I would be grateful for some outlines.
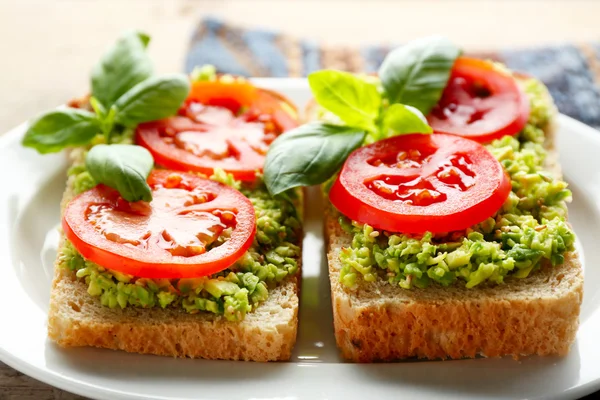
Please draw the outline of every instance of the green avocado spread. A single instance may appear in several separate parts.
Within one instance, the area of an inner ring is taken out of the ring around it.
[[[190,279],[148,279],[123,274],[109,270],[83,258],[70,242],[66,241],[60,252],[59,265],[75,272],[77,278],[87,284],[90,295],[99,297],[102,304],[111,308],[142,307],[181,308],[190,313],[208,312],[223,316],[229,321],[238,321],[268,298],[269,289],[286,278],[296,273],[301,252],[299,246],[302,217],[296,209],[300,201],[301,192],[292,192],[286,197],[271,197],[260,178],[251,185],[240,183],[222,171],[216,171],[211,178],[234,187],[239,190],[251,200],[256,212],[257,233],[250,249],[232,266],[214,275]],[[69,171],[69,183],[76,195],[97,185],[83,164],[75,164]]]
[[[545,170],[544,130],[549,122],[554,110],[543,84],[534,79],[529,79],[522,84],[531,104],[531,113],[525,128],[516,136],[506,136],[489,144],[487,148],[499,161],[510,175],[512,191],[502,208],[493,216],[465,231],[440,234],[409,235],[375,230],[368,225],[349,220],[334,210],[343,229],[353,236],[351,245],[341,250],[340,257],[342,265],[340,280],[347,288],[356,288],[360,280],[370,282],[381,279],[406,289],[414,287],[423,288],[433,282],[443,286],[459,283],[471,288],[482,283],[501,284],[507,276],[525,278],[543,263],[557,265],[564,262],[564,253],[573,250],[575,235],[566,221],[566,201],[570,200],[571,194],[565,182]]]

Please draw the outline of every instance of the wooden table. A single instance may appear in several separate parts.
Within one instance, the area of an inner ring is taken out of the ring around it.
[[[78,0],[18,1],[0,0],[0,132],[4,132],[23,121],[86,91],[88,86],[89,72],[103,50],[125,29],[134,28],[144,30],[152,35],[150,53],[159,72],[180,72],[193,26],[201,16],[215,15],[246,27],[260,26],[280,30],[290,34],[325,41],[330,44],[355,45],[406,40],[433,33],[444,34],[467,49],[476,50],[531,46],[568,41],[600,40],[600,1],[588,0],[541,1],[433,0],[377,1],[341,0],[270,1],[258,0],[133,0],[125,1],[103,0]],[[40,400],[80,398],[31,379],[0,363],[0,400],[25,399]]]

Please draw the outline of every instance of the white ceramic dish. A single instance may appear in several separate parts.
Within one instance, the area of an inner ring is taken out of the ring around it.
[[[25,124],[0,137],[0,169],[2,176],[0,195],[0,337],[0,359],[11,366],[46,383],[84,396],[102,399],[324,399],[451,398],[579,398],[600,388],[600,245],[600,133],[565,116],[559,116],[558,146],[564,173],[574,193],[574,201],[570,206],[570,219],[574,226],[585,263],[585,296],[577,339],[569,356],[561,358],[492,359],[359,365],[341,362],[334,342],[326,262],[324,258],[319,195],[310,190],[304,253],[299,336],[291,362],[265,364],[164,358],[88,348],[64,350],[58,348],[46,339],[46,319],[59,219],[59,201],[64,188],[66,161],[62,154],[42,156],[19,145]],[[257,84],[283,92],[301,107],[310,97],[306,81],[299,79],[259,79]]]

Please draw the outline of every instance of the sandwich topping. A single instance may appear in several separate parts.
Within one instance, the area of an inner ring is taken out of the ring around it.
[[[524,278],[544,264],[557,265],[564,262],[566,253],[574,249],[575,236],[566,220],[566,203],[572,195],[561,177],[546,171],[545,132],[555,109],[544,86],[536,79],[522,78],[519,83],[506,67],[489,61],[461,57],[459,49],[444,38],[430,37],[412,42],[389,53],[375,76],[363,76],[334,71],[319,71],[308,76],[317,107],[313,114],[318,120],[293,130],[275,140],[267,153],[265,172],[266,185],[273,194],[299,186],[321,184],[331,203],[330,212],[339,219],[340,226],[352,237],[350,245],[340,251],[340,280],[348,288],[357,288],[361,281],[383,280],[407,289],[435,283],[446,286],[456,284],[470,288],[483,283],[500,284],[508,276]],[[290,150],[301,147],[311,150],[297,153]]]
[[[481,145],[473,141],[445,134],[427,135],[414,134],[385,139],[355,150],[347,159],[329,194],[330,201],[342,214],[353,220],[360,221],[378,229],[394,232],[420,233],[429,232],[444,232],[465,229],[493,215],[505,201],[510,191],[510,182],[500,163]]]
[[[271,142],[284,131],[297,126],[294,107],[288,102],[265,90],[256,88],[244,79],[227,76],[220,77],[207,75],[200,81],[193,81],[190,94],[176,116],[163,120],[142,124],[137,128],[136,142],[151,152],[157,164],[171,169],[200,172],[209,176],[215,168],[220,168],[231,174],[238,180],[252,181],[262,170],[266,153]]]
[[[220,169],[210,179],[240,190],[250,201],[254,209],[256,225],[256,233],[248,249],[235,262],[219,272],[209,275],[185,278],[153,278],[133,275],[106,268],[83,257],[69,240],[60,251],[59,267],[67,268],[75,272],[78,279],[86,282],[89,294],[100,298],[103,305],[113,308],[142,307],[182,308],[189,313],[208,312],[222,316],[231,321],[242,320],[245,315],[267,299],[270,290],[278,283],[296,274],[301,251],[298,245],[301,235],[301,216],[297,213],[298,199],[297,192],[291,192],[289,198],[273,198],[267,191],[260,177],[254,183],[240,183]],[[70,172],[69,185],[74,189],[85,189],[89,182],[88,173],[81,167],[73,167]],[[221,240],[228,241],[227,235],[221,235]]]
[[[525,127],[515,137],[508,135],[487,145],[488,149],[509,174],[512,189],[507,199],[498,211],[483,221],[464,230],[442,233],[409,234],[375,229],[370,225],[353,221],[339,213],[341,226],[352,235],[352,245],[342,250],[340,257],[342,264],[340,281],[349,288],[355,288],[361,280],[369,281],[384,280],[404,288],[425,287],[434,282],[444,286],[451,285],[459,281],[469,288],[487,282],[501,284],[507,276],[525,278],[535,269],[545,263],[555,265],[563,263],[565,253],[573,250],[575,238],[573,231],[566,221],[566,203],[570,198],[571,194],[563,180],[545,171],[544,130],[552,114],[552,106],[548,101],[545,87],[536,79],[528,79],[523,86],[530,102],[531,114]]]
[[[62,227],[67,238],[84,258],[100,265],[111,266],[112,270],[126,274],[151,278],[191,278],[213,274],[227,268],[243,255],[252,243],[256,230],[254,209],[249,199],[237,190],[223,184],[194,175],[165,170],[154,170],[148,178],[153,198],[151,202],[126,202],[116,190],[101,184],[75,197],[67,206],[64,212]]]
[[[485,60],[459,57],[452,68],[450,77],[439,101],[427,117],[428,122],[436,133],[445,133],[459,135],[482,143],[486,143],[507,135],[513,136],[521,131],[527,122],[530,111],[529,101],[510,73],[491,62]]]
[[[138,307],[182,308],[189,313],[209,312],[233,321],[241,320],[268,297],[269,290],[283,280],[296,274],[300,257],[301,217],[297,210],[301,200],[300,191],[292,191],[286,196],[272,197],[265,187],[261,175],[251,168],[244,170],[245,164],[237,157],[229,173],[224,171],[214,159],[189,173],[157,169],[149,174],[148,183],[152,191],[151,203],[132,203],[121,200],[116,190],[97,184],[83,160],[87,158],[83,150],[69,173],[69,186],[78,196],[67,206],[63,225],[67,240],[61,251],[60,266],[73,270],[78,279],[87,282],[89,295],[99,297],[103,305],[113,308]],[[125,129],[112,139],[127,144],[133,141],[134,131]],[[230,127],[230,133],[238,139],[252,140],[247,130]],[[177,159],[176,147],[169,147],[158,161]],[[233,178],[236,171],[247,171],[254,180],[239,181]],[[91,236],[92,245],[83,243],[73,231],[83,231]],[[207,112],[215,116],[223,109],[231,119],[231,112],[219,105]],[[263,122],[257,123],[256,128],[270,129],[262,116]],[[163,124],[178,116],[148,124]],[[211,173],[210,180],[202,177],[202,171]],[[179,112],[191,103],[188,99]],[[210,140],[209,144],[217,146],[219,142]],[[137,132],[139,141],[142,124]],[[179,163],[178,168],[187,169]]]

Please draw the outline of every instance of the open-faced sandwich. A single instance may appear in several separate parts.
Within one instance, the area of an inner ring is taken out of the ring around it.
[[[296,338],[302,230],[302,195],[300,190],[272,197],[264,186],[261,170],[269,144],[281,133],[297,126],[296,110],[290,102],[275,93],[259,89],[242,78],[217,74],[209,65],[195,70],[190,77],[182,75],[155,76],[145,50],[150,38],[139,32],[126,33],[103,57],[92,72],[90,96],[70,102],[69,106],[43,115],[31,123],[22,143],[43,153],[68,149],[71,166],[62,204],[62,232],[52,288],[48,320],[48,337],[62,346],[91,346],[170,356],[263,361],[289,359]]]
[[[315,101],[308,110],[309,122],[276,139],[268,151],[264,173],[267,186],[273,195],[304,185],[322,184],[326,205],[325,227],[336,340],[344,358],[360,362],[381,361],[413,357],[433,359],[483,356],[567,354],[575,337],[583,293],[583,273],[574,244],[575,236],[567,220],[566,202],[571,196],[557,163],[553,140],[555,107],[544,85],[534,78],[515,75],[504,66],[494,62],[461,56],[460,50],[443,38],[429,37],[391,51],[375,76],[359,76],[334,70],[318,71],[308,77]]]

